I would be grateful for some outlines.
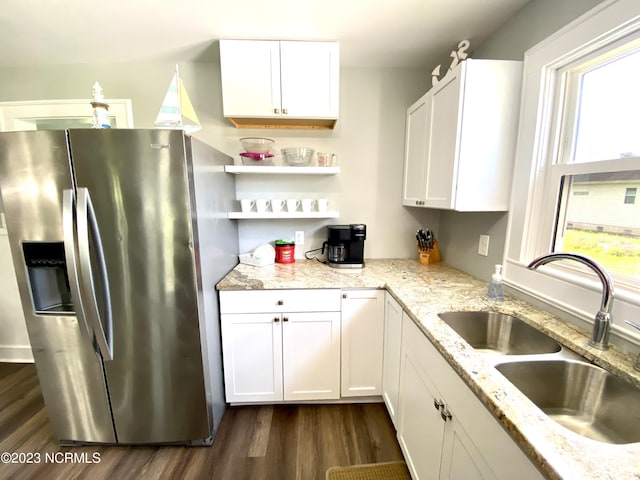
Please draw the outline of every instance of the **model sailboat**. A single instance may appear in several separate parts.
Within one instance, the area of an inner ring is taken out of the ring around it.
[[[176,69],[169,87],[163,101],[159,112],[154,123],[158,127],[162,128],[179,129],[191,133],[201,129],[200,123],[179,74],[178,67],[176,64]]]

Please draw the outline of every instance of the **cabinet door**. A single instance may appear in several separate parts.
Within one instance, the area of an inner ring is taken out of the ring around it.
[[[398,428],[397,417],[399,380],[400,376],[401,343],[402,339],[402,316],[403,312],[399,303],[388,293],[386,293],[385,302],[385,309],[383,357],[382,394],[389,414],[396,429]]]
[[[452,411],[452,418],[447,420],[443,444],[443,452],[441,464],[440,480],[455,480],[459,479],[472,480],[493,479],[497,478],[495,474],[490,468],[481,454],[471,439],[466,433]]]
[[[341,378],[341,397],[382,395],[382,382],[384,319],[384,290],[351,290],[343,292],[342,304],[341,349],[342,353]]]
[[[340,314],[336,312],[324,312],[320,313],[289,313],[283,314],[283,356],[284,400],[310,400],[339,399],[340,389]]]
[[[281,41],[280,46],[282,109],[283,116],[296,118],[338,118],[339,110],[339,44],[334,42]]]
[[[399,402],[399,420],[398,439],[413,480],[439,479],[439,475],[445,425],[438,410],[434,406],[434,399],[440,400],[426,372],[417,355],[407,343],[403,341],[402,348]]]
[[[283,399],[282,364],[282,324],[280,314],[222,314],[221,319],[222,344],[223,354],[226,397],[228,402],[278,401]]]
[[[431,120],[428,138],[428,156],[426,180],[426,206],[432,208],[450,209],[454,208],[456,188],[458,161],[458,138],[461,103],[461,90],[460,69],[456,69],[448,74],[443,80],[432,89],[431,114]]]
[[[223,103],[223,116],[252,117],[256,116],[265,117],[279,117],[281,108],[280,77],[280,50],[278,41],[230,40],[220,40],[220,56]]]
[[[404,161],[403,196],[403,205],[412,206],[423,206],[426,193],[427,144],[430,121],[431,101],[431,93],[429,92],[408,108],[406,118],[405,154]]]

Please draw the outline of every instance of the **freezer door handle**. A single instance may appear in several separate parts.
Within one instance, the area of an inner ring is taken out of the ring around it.
[[[78,276],[78,263],[76,253],[74,207],[74,197],[73,190],[66,188],[63,192],[63,205],[62,218],[65,256],[67,267],[67,273],[76,313],[81,334],[91,342],[93,341],[93,335],[88,325],[84,311]]]
[[[107,272],[102,243],[93,205],[87,188],[77,188],[77,222],[80,277],[87,302],[86,315],[93,329],[97,345],[105,361],[113,360],[113,322]],[[90,233],[93,240],[93,245],[102,287],[102,292],[105,303],[105,323],[101,321],[94,281],[94,273],[91,265],[90,246]]]

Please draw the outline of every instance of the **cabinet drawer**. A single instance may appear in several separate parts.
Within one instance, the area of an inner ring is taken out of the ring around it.
[[[340,289],[297,289],[295,290],[247,290],[220,291],[220,310],[222,314],[231,313],[307,312],[328,311],[340,311],[341,305]]]

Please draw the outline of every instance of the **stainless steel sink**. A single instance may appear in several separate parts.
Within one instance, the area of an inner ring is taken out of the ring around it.
[[[448,312],[439,314],[440,318],[478,351],[494,354],[511,355],[521,355],[551,353],[559,352],[562,348],[556,341],[515,317],[501,313],[481,311],[472,311],[470,312]]]
[[[531,361],[515,361],[496,365],[497,370],[502,374],[546,414],[561,425],[581,435],[597,441],[615,444],[622,444],[640,442],[640,390],[597,366],[576,360],[533,360]]]

